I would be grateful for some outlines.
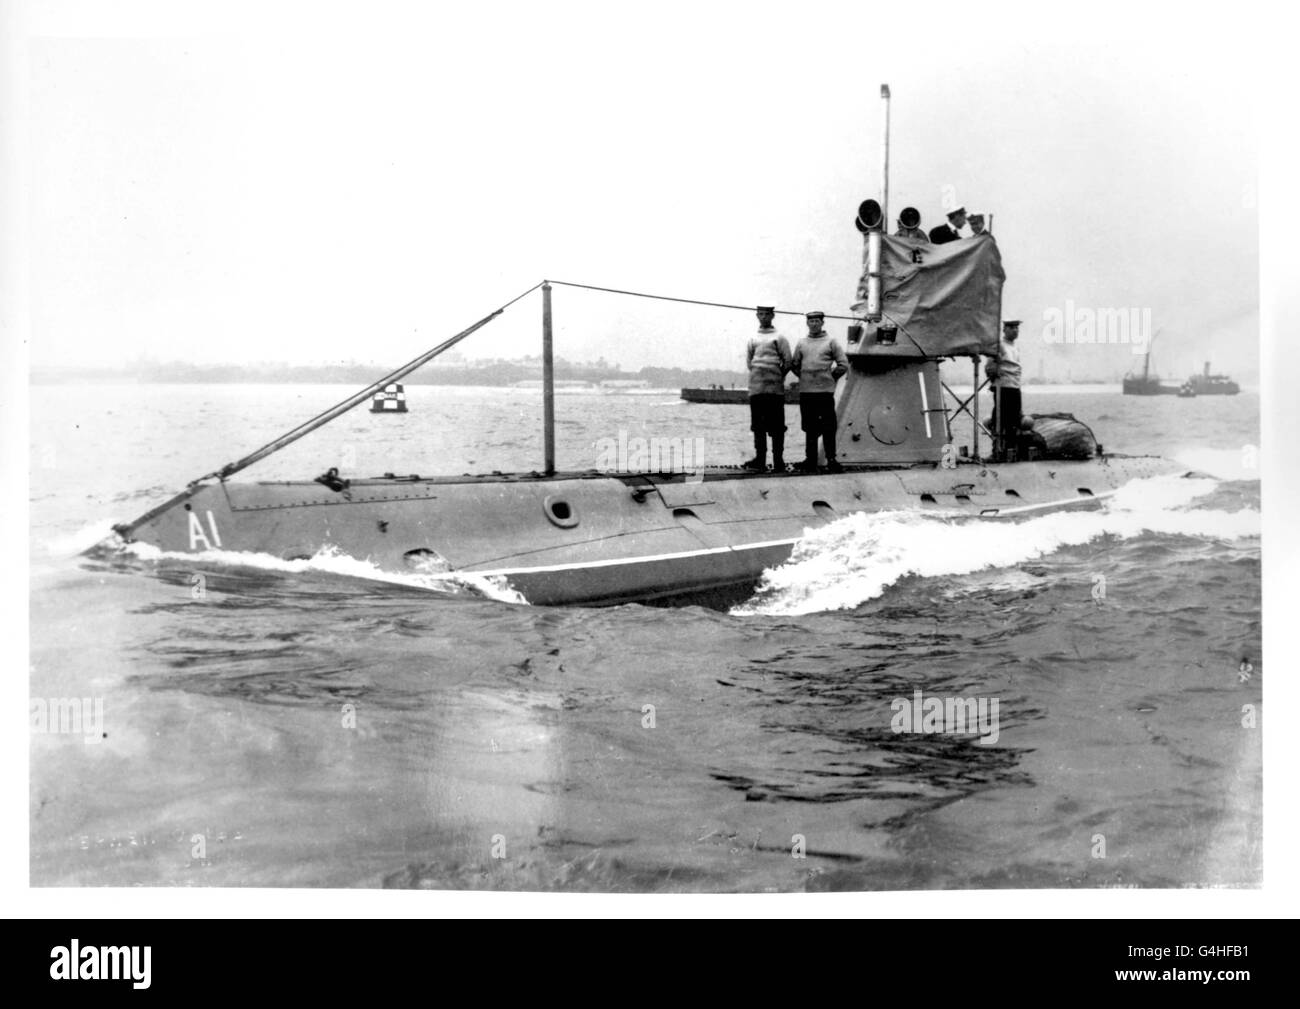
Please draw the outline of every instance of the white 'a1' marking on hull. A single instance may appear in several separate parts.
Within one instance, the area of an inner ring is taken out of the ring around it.
[[[207,509],[206,513],[211,534],[211,540],[204,530],[196,514],[192,511],[188,513],[189,525],[189,549],[196,550],[200,540],[205,550],[211,550],[214,546],[219,549],[222,544],[212,511]]]

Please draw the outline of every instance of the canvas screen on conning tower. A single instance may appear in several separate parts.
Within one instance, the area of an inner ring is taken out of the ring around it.
[[[881,235],[881,278],[883,323],[900,327],[900,342],[910,337],[930,357],[997,353],[1000,329],[1001,288],[1005,279],[998,247],[991,235],[986,234],[938,245]],[[854,312],[866,312],[867,278],[865,264]]]

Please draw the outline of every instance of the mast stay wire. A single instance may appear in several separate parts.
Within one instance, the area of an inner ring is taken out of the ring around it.
[[[668,296],[558,280],[549,280],[551,284],[596,291],[667,301],[736,310],[753,311],[755,306],[750,306]],[[908,332],[906,328],[883,312],[883,317],[897,327],[917,348],[926,357],[933,356]],[[824,318],[856,322],[860,322],[864,319],[859,316],[849,316],[826,313]],[[790,310],[775,310],[773,314],[802,316],[806,313]]]
[[[539,288],[545,282],[539,282],[460,332],[377,380],[351,396],[280,436],[246,456],[217,470],[191,481],[191,485],[213,477],[224,479],[276,452],[361,404],[386,385],[398,380],[452,347],[504,312],[509,307]]]
[[[222,480],[278,451],[321,427],[369,399],[375,392],[409,374],[469,336],[528,295],[547,284],[643,298],[734,310],[753,311],[754,306],[675,297],[559,280],[542,280],[525,290],[470,326],[372,383],[353,395],[279,436],[253,452],[212,472],[190,481],[191,486],[213,477]],[[894,325],[927,357],[932,356],[901,324],[884,315]],[[826,313],[826,318],[856,322],[863,321],[862,317]],[[806,313],[790,310],[776,310],[775,314],[800,316]]]
[[[550,280],[549,283],[564,286],[651,299],[753,312],[756,306],[724,303],[654,294],[558,280]],[[861,321],[860,317],[837,315],[826,313],[826,318],[850,321]],[[806,313],[790,310],[775,310],[774,314],[802,316]]]

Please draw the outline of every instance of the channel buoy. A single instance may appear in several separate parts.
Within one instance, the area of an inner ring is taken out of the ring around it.
[[[372,402],[371,413],[401,413],[408,412],[403,385],[397,383],[393,383],[384,387],[382,391],[375,393]]]

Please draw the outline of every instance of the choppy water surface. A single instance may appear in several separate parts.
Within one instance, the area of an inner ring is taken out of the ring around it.
[[[80,731],[32,733],[31,874],[34,885],[340,886],[655,891],[1253,885],[1262,882],[1260,729],[1243,726],[1243,705],[1262,723],[1259,485],[1248,448],[1259,439],[1256,395],[1188,400],[1026,389],[1026,408],[1076,412],[1111,450],[1160,452],[1222,479],[1149,480],[1097,511],[970,526],[906,515],[852,516],[818,530],[736,610],[548,609],[505,602],[473,587],[381,575],[359,558],[327,557],[296,563],[227,554],[182,560],[128,552],[90,560],[77,552],[175,490],[344,396],[335,387],[43,386],[32,389],[32,704],[90,698]],[[532,469],[541,463],[538,393],[411,386],[405,418],[354,413],[243,474],[250,479],[309,478],[336,464],[357,475]],[[708,462],[739,462],[749,446],[744,409],[688,405],[667,394],[560,396],[557,437],[561,468],[588,468],[619,437],[703,437]],[[997,736],[893,730],[919,697],[997,699]]]

